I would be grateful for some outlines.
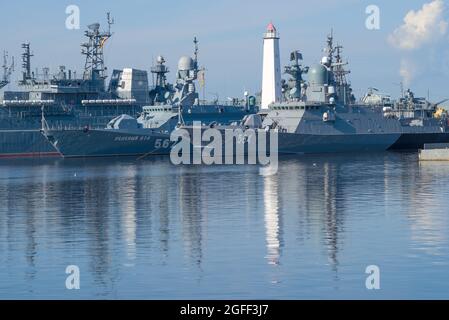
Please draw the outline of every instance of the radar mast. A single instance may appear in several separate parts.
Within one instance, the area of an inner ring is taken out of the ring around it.
[[[160,55],[160,56],[157,57],[155,66],[151,67],[151,73],[156,75],[156,79],[155,86],[158,87],[165,88],[167,84],[166,74],[170,72],[167,66],[165,65],[166,61],[164,57]]]
[[[292,77],[292,78],[289,82],[284,89],[289,90],[286,92],[287,98],[294,100],[299,100],[304,96],[304,92],[306,85],[302,77],[303,74],[308,73],[309,67],[303,67],[300,62],[304,59],[300,51],[296,50],[290,54],[290,58],[291,64],[285,67],[284,72]]]
[[[96,23],[89,25],[87,30],[84,35],[88,38],[88,42],[82,44],[82,54],[86,56],[83,79],[86,80],[100,80],[104,81],[107,77],[106,73],[107,69],[104,60],[104,46],[108,39],[112,37],[111,27],[114,23],[114,19],[112,19],[110,14],[108,11],[107,16],[108,31],[100,31],[100,24]]]
[[[325,50],[324,50],[327,54],[323,59],[322,63],[333,73],[336,90],[337,97],[345,104],[351,103],[355,100],[352,93],[352,89],[346,77],[351,72],[343,67],[349,64],[343,61],[342,52],[343,46],[339,45],[334,47],[333,31],[332,29],[330,34],[327,38],[327,46]]]
[[[28,81],[33,80],[34,77],[31,71],[31,59],[34,55],[31,52],[30,47],[30,43],[24,43],[23,42],[22,47],[24,50],[24,54],[23,52],[22,57],[23,77],[21,83],[25,85]]]

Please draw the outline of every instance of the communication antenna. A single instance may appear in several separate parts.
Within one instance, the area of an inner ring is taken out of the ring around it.
[[[198,67],[198,55],[199,49],[198,47],[199,41],[198,41],[196,36],[195,36],[193,41],[195,46],[194,54],[195,68],[196,70]]]
[[[10,77],[12,73],[13,72],[14,72],[15,63],[14,61],[14,57],[12,57],[11,62],[11,64],[9,64],[8,59],[8,52],[6,51],[4,51],[3,56],[3,66],[2,64],[3,73],[2,77],[0,81],[0,89],[6,86],[10,81]]]
[[[111,34],[111,26],[115,24],[115,19],[111,17],[111,13],[109,12],[107,12],[107,17],[108,29],[108,33]]]

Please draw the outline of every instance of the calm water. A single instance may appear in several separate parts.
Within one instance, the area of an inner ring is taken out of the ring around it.
[[[167,158],[107,160],[46,160],[0,161],[0,298],[49,298],[76,299],[80,298],[209,299],[247,298],[254,299],[345,298],[449,298],[449,163],[418,164],[417,154],[381,153],[377,154],[291,157],[281,159],[279,174],[269,177],[261,177],[256,166],[172,166]],[[365,267],[374,264],[381,268],[381,290],[367,291]],[[78,265],[81,272],[81,290],[66,290],[66,265]]]

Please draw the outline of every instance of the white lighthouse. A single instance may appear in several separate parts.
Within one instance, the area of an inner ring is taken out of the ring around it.
[[[280,101],[282,96],[281,89],[281,75],[278,32],[272,23],[270,23],[264,36],[263,69],[262,94],[261,109],[268,109],[268,107],[271,103]]]

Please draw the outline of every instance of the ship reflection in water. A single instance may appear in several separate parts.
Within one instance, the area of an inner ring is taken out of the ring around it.
[[[418,163],[416,154],[395,153],[286,157],[280,159],[279,174],[261,177],[256,166],[172,166],[166,158],[106,160],[28,160],[0,163],[0,298],[57,298],[68,299],[91,298],[200,298],[215,299],[238,298],[288,298],[449,298],[449,209],[449,163]],[[368,291],[365,287],[365,267],[375,264],[381,269],[381,291]],[[67,265],[78,265],[81,273],[81,290],[66,290],[65,285]]]

